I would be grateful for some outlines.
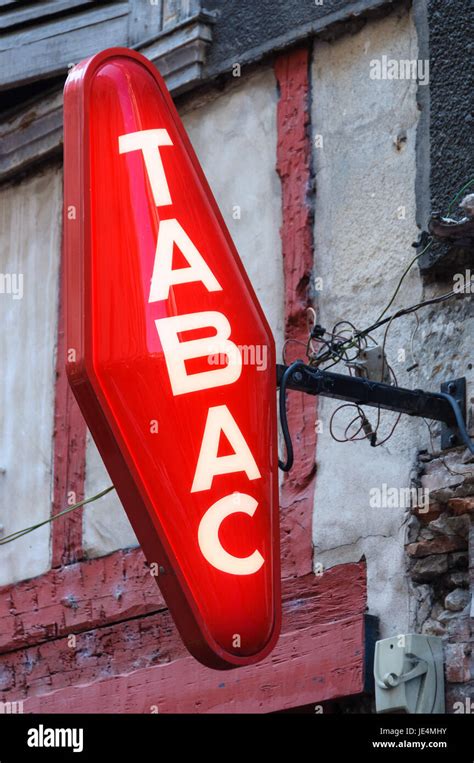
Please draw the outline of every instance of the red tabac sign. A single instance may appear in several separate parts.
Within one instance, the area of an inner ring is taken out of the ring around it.
[[[215,668],[235,667],[258,661],[271,651],[278,636],[280,621],[275,355],[271,332],[162,78],[143,56],[120,47],[102,52],[72,69],[65,87],[65,244],[67,291],[67,374],[75,395],[138,538],[187,647],[202,663]]]

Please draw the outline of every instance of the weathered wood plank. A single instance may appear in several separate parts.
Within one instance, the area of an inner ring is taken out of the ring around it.
[[[60,20],[35,26],[27,31],[5,35],[0,40],[0,90],[10,88],[66,73],[69,64],[74,63],[107,47],[126,45],[128,34],[128,2],[110,4],[94,11],[68,16]]]
[[[312,220],[307,191],[311,184],[311,150],[308,107],[310,91],[309,74],[309,53],[307,48],[301,48],[280,56],[275,60],[274,69],[280,95],[277,108],[277,145],[276,170],[281,180],[282,204],[282,224],[280,229],[283,263],[285,301],[284,305],[285,339],[304,341],[307,334],[307,309],[311,304],[310,287],[313,264]],[[306,395],[288,393],[287,412],[290,431],[294,433],[295,460],[291,472],[285,472],[280,492],[280,519],[282,531],[282,564],[285,569],[292,567],[295,574],[302,575],[313,568],[313,550],[307,539],[311,537],[316,477],[316,434],[317,400]],[[302,347],[290,343],[288,350]]]
[[[128,551],[122,550],[108,556],[51,570],[40,577],[20,582],[0,589],[0,651],[12,650],[26,644],[33,644],[72,632],[93,628],[106,623],[146,614],[164,607],[164,602],[154,580],[148,571],[141,548]]]
[[[62,144],[62,93],[56,93],[52,95],[46,95],[30,106],[26,104],[24,111],[0,124],[0,182],[17,174],[33,163],[60,152]],[[144,54],[159,57],[154,61],[164,77],[170,90],[173,94],[200,78],[203,63],[204,49],[210,38],[209,28],[200,21],[191,20],[188,27],[183,27],[159,37],[150,47],[142,51]],[[83,59],[86,55],[82,49],[76,60]]]
[[[298,628],[282,635],[272,655],[259,664],[224,673],[206,668],[189,656],[182,656],[160,665],[151,665],[89,682],[70,685],[45,693],[44,680],[51,675],[51,662],[40,659],[31,666],[33,684],[30,695],[24,700],[24,712],[59,713],[148,713],[152,712],[207,713],[270,712],[362,693],[365,689],[366,632],[364,615],[358,615],[332,623]],[[142,650],[131,640],[128,653],[142,654]],[[64,662],[57,667],[64,671]],[[8,692],[9,699],[13,699],[13,692]],[[69,662],[73,659],[69,648]],[[121,661],[125,653],[117,655]],[[97,670],[89,673],[97,677]]]
[[[69,712],[71,694],[80,705],[75,712],[150,712],[150,706],[158,704],[161,712],[195,712],[241,710],[263,712],[308,702],[318,702],[363,691],[367,644],[364,617],[366,602],[365,564],[343,564],[329,570],[321,578],[312,575],[286,581],[284,585],[282,635],[273,654],[259,665],[224,674],[202,667],[187,654],[167,610],[77,633],[73,641],[66,635],[0,656],[0,690],[3,700],[41,697],[42,712]],[[102,697],[103,682],[109,691],[108,701],[95,704],[98,694]],[[34,712],[33,705],[24,708]]]
[[[66,336],[66,294],[64,252],[63,250],[61,264],[56,354],[53,460],[53,497],[52,516],[60,513],[68,504],[68,500],[73,493],[73,503],[85,499],[84,491],[86,464],[86,437],[87,427],[66,376],[65,359],[67,355]],[[71,513],[56,519],[51,528],[52,568],[70,564],[83,558],[83,508]]]
[[[62,143],[63,131],[62,119],[63,115],[62,104],[62,93],[56,92],[35,103],[16,116],[0,124],[0,179],[4,179],[20,172],[33,162],[37,162],[56,153],[60,152]]]
[[[18,2],[18,0],[0,0],[0,8],[6,8],[12,6],[17,6],[17,7],[21,5],[22,1]]]
[[[89,28],[128,14],[128,5],[127,1],[123,1],[105,5],[92,11],[74,14],[55,20],[35,25],[20,31],[8,33],[0,38],[0,51],[22,47],[54,38],[62,38],[75,31],[84,30],[84,42],[86,42],[85,37]]]
[[[198,19],[193,19],[191,23],[178,26],[178,28],[162,33],[154,40],[150,44],[138,46],[139,51],[154,63],[166,81],[168,88],[176,93],[188,86],[190,81],[197,81],[200,77],[206,57],[208,47],[212,39],[212,31],[210,26]]]
[[[50,0],[47,2],[35,3],[33,6],[29,5],[25,7],[15,3],[16,8],[8,12],[4,12],[0,14],[0,29],[5,29],[27,23],[36,22],[40,23],[46,19],[64,12],[74,10],[75,8],[94,5],[95,0]],[[8,2],[4,4],[10,5]]]
[[[129,19],[129,31],[128,33],[130,46],[135,46],[147,39],[158,34],[162,27],[162,2],[153,4],[149,2],[137,2],[133,0],[130,2]]]
[[[52,570],[40,577],[0,588],[0,653],[15,650],[50,639],[56,638],[159,611],[165,608],[164,601],[146,563],[141,549],[119,550],[110,555]],[[282,581],[282,594],[285,605],[298,610],[308,598],[315,597],[313,604],[319,622],[364,611],[366,599],[365,566],[361,564],[335,566],[319,577],[311,574]]]
[[[202,3],[198,0],[169,0],[163,0],[163,27],[168,28],[176,26],[181,21],[195,14],[200,12]]]

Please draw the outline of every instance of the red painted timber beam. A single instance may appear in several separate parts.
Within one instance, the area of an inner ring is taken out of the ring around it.
[[[151,706],[158,704],[160,712],[231,711],[264,712],[361,693],[365,687],[365,654],[370,645],[365,632],[366,580],[364,563],[339,565],[319,576],[310,575],[285,581],[283,595],[283,634],[273,654],[258,665],[223,675],[198,665],[185,651],[166,609],[141,617],[135,616],[152,603],[141,598],[137,587],[134,619],[124,619],[134,605],[131,598],[121,612],[121,604],[113,595],[117,580],[110,578],[111,600],[115,600],[115,617],[109,609],[109,624],[87,629],[82,615],[82,632],[63,621],[61,633],[55,638],[6,653],[0,657],[0,678],[4,700],[25,699],[24,712],[152,712]],[[58,600],[48,616],[61,623],[65,605]],[[77,598],[77,612],[87,611],[86,602]],[[73,646],[69,637],[74,631],[76,636]]]
[[[310,91],[309,76],[309,49],[303,48],[276,57],[274,69],[280,93],[277,109],[277,171],[281,179],[282,197],[282,221],[281,232],[285,297],[285,339],[292,340],[287,346],[286,358],[288,362],[303,355],[308,335],[306,310],[311,305],[310,286],[313,263],[312,209],[310,196],[311,182],[311,156],[309,100]],[[311,537],[316,473],[316,429],[317,401],[302,394],[289,392],[288,397],[288,420],[293,439],[295,458],[293,470],[285,474],[280,492],[282,567],[285,574],[304,575],[313,568]]]

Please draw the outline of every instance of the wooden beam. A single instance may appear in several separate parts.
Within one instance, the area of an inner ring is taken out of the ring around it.
[[[59,307],[57,337],[55,399],[53,450],[53,497],[52,516],[59,514],[67,506],[85,499],[84,491],[86,460],[86,440],[87,428],[66,376],[67,349],[66,344],[66,293],[63,255],[62,251],[60,274]],[[82,559],[83,509],[79,509],[54,521],[51,531],[52,551],[52,568],[70,564]]]
[[[164,608],[164,602],[154,579],[150,574],[141,549],[118,551],[110,555],[53,569],[41,576],[0,588],[0,652],[9,651],[68,634],[83,631],[109,623],[143,615]]]
[[[277,108],[277,146],[276,169],[281,181],[282,201],[282,223],[280,231],[282,251],[285,298],[285,340],[295,340],[301,344],[288,344],[286,359],[300,357],[302,344],[307,342],[307,308],[311,305],[310,288],[313,259],[312,215],[308,199],[308,190],[311,184],[311,149],[309,125],[309,50],[305,47],[280,55],[273,64],[280,95]],[[303,394],[289,392],[287,401],[288,421],[294,444],[294,466],[290,472],[285,473],[280,493],[282,536],[282,567],[288,571],[291,567],[294,574],[304,574],[313,568],[313,549],[308,540],[311,536],[316,478],[316,435],[317,401]]]
[[[66,74],[70,63],[75,63],[107,47],[126,45],[128,33],[128,2],[116,2],[94,10],[67,16],[59,20],[33,26],[27,30],[3,35],[0,40],[0,91],[43,79]]]
[[[26,1],[24,0],[0,0],[0,8],[6,8],[14,6],[21,7],[21,4]]]
[[[51,52],[45,44],[32,59],[30,50],[15,54],[11,53],[12,59],[9,63],[8,82],[3,87],[10,88],[33,80],[51,76],[52,66],[56,74],[66,74],[67,65],[81,60],[90,54],[109,45],[131,44],[128,35],[137,35],[144,18],[138,18],[135,30],[133,20],[123,17],[123,23],[119,24],[119,35],[115,40],[109,32],[102,38],[100,29],[90,30],[86,27],[75,32],[74,52],[68,51],[61,66],[57,69],[58,64],[48,60]],[[16,149],[8,153],[0,148],[0,183],[9,179],[33,164],[60,150],[62,141],[62,114],[56,114],[54,130],[45,118],[36,125],[34,112],[42,106],[43,96],[33,108],[26,106],[20,117],[28,125],[27,129],[19,131],[15,139]],[[280,37],[269,40],[239,57],[239,62],[243,66],[260,60],[278,50],[282,50],[324,31],[350,18],[355,14],[361,14],[385,7],[389,8],[396,0],[358,0],[352,4],[344,4],[337,12],[329,13],[309,24],[295,27]],[[224,61],[220,60],[210,68],[202,58],[207,42],[200,38],[189,43],[195,52],[195,60],[185,68],[181,68],[183,51],[170,51],[169,56],[175,58],[174,65],[180,67],[175,73],[167,54],[161,58],[158,65],[160,69],[170,67],[170,72],[165,78],[173,95],[201,82],[208,82],[223,74],[229,74],[235,61],[235,55]],[[161,23],[165,21],[166,31],[175,18],[181,19],[186,15],[181,12],[173,14],[168,11]],[[153,55],[154,40],[140,40],[143,54],[148,55],[147,47]],[[22,68],[28,59],[27,80],[16,81],[12,68],[14,64],[19,77],[23,76]],[[60,37],[51,41],[54,47],[67,47],[67,36],[63,41]],[[2,54],[0,50],[0,91],[3,65]],[[90,39],[91,34],[96,43],[95,49],[90,51]],[[37,59],[41,68],[37,78],[34,74]],[[0,137],[6,126],[0,122]]]
[[[149,3],[149,0],[136,2],[136,0],[129,0],[128,37],[128,45],[135,46],[147,39],[159,33],[162,27],[162,3],[156,4]]]
[[[189,83],[200,79],[206,57],[207,49],[212,40],[212,25],[216,19],[208,14],[195,14],[197,15],[182,22],[175,28],[163,32],[154,39],[136,46],[139,51],[154,63],[164,78],[169,89],[175,94],[190,86]]]
[[[25,106],[23,111],[0,124],[0,181],[5,180],[21,172],[31,165],[60,153],[62,148],[63,128],[62,92],[56,92],[45,95],[39,100]]]
[[[280,639],[272,655],[261,663],[222,674],[202,666],[189,655],[161,665],[149,666],[137,670],[62,688],[51,692],[25,698],[23,708],[26,713],[253,713],[267,713],[359,694],[366,692],[366,638],[365,617],[360,615],[324,626],[311,626],[284,634]],[[35,666],[37,675],[49,668],[44,664]]]
[[[52,94],[45,94],[39,99],[25,106],[23,110],[0,123],[0,182],[7,180],[37,162],[60,153],[62,146],[62,93],[56,92]],[[201,14],[180,23],[178,28],[156,36],[143,47],[136,46],[157,65],[173,95],[189,87],[201,77],[203,64],[207,47],[211,38],[211,27],[206,24]],[[137,28],[145,29],[144,25],[136,28],[130,19],[131,26],[130,34],[138,34]],[[141,17],[135,23],[150,22],[151,16]],[[84,58],[87,53],[80,53],[76,60]],[[119,40],[112,43],[119,44]]]
[[[366,689],[365,664],[371,648],[371,637],[367,637],[365,620],[366,596],[365,563],[345,564],[329,569],[321,576],[310,575],[283,581],[283,634],[273,654],[259,665],[224,673],[204,668],[186,653],[166,608],[138,618],[152,603],[152,597],[146,600],[150,582],[155,586],[156,606],[160,604],[155,583],[143,578],[135,586],[132,570],[123,559],[109,579],[96,580],[97,564],[87,563],[72,566],[72,572],[86,574],[80,585],[88,594],[87,600],[80,599],[77,589],[64,601],[65,588],[60,584],[57,595],[52,587],[59,582],[56,577],[49,590],[41,586],[35,596],[16,601],[15,606],[38,604],[35,612],[38,623],[58,621],[58,632],[48,640],[7,653],[0,657],[3,701],[25,699],[25,712],[98,712],[151,712],[151,705],[157,705],[160,712],[238,712],[263,712],[360,693]],[[122,609],[116,580],[125,576],[127,589],[121,594],[129,600]],[[78,619],[84,624],[100,622],[100,626],[79,630]],[[25,616],[22,621],[23,634],[33,625]],[[128,563],[140,558],[136,551],[129,553]],[[64,608],[69,611],[69,622],[64,620]],[[52,593],[53,601],[50,606],[47,599]],[[131,618],[134,596],[136,607]]]
[[[22,25],[34,22],[41,23],[52,17],[68,11],[72,11],[76,8],[86,6],[90,6],[94,4],[94,0],[49,0],[49,2],[43,2],[23,7],[16,2],[16,9],[6,12],[0,12],[0,29],[5,29]],[[5,3],[9,6],[11,4]]]
[[[0,653],[16,650],[48,640],[157,612],[166,607],[140,548],[117,551],[110,555],[53,569],[41,576],[0,588]],[[311,574],[296,578],[283,579],[282,594],[284,602],[293,601],[297,607],[308,598],[314,596],[319,620],[364,611],[366,598],[364,565],[342,565],[330,569],[320,577]],[[349,575],[350,583],[348,587],[345,575]]]

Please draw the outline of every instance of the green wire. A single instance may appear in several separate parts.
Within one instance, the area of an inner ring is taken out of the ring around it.
[[[39,523],[31,526],[22,530],[17,531],[1,539],[0,540],[0,545],[4,545],[33,531],[67,514],[72,511],[77,509],[102,497],[114,489],[114,485],[112,485],[95,495],[89,498],[83,500]]]
[[[433,239],[430,240],[423,250],[413,258],[403,273],[401,277],[390,301],[375,322],[376,324],[382,318],[393,303],[399,291],[403,281],[413,265],[428,249],[432,245]],[[468,187],[474,183],[474,179],[471,179],[459,190],[450,203],[446,215],[449,215],[451,209],[455,202]]]
[[[474,184],[474,178],[470,180],[469,180],[458,192],[451,201],[447,209],[446,216],[450,214],[452,207],[461,194],[471,185]]]
[[[406,268],[402,275],[394,292],[389,302],[383,311],[378,318],[374,323],[378,323],[393,303],[399,291],[403,281],[413,265],[428,249],[431,245],[433,240],[431,238],[430,240],[423,250],[414,257]]]

